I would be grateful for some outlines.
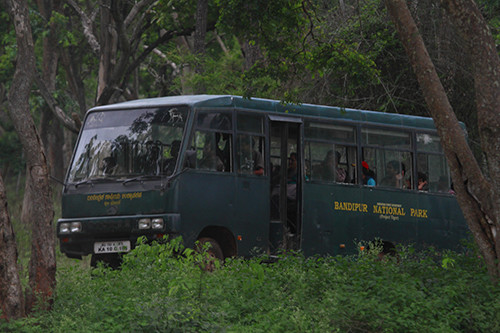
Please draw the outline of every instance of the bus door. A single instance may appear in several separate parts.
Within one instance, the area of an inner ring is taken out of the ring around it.
[[[301,212],[302,164],[300,132],[301,120],[287,117],[270,116],[270,151],[271,183],[270,190],[271,194],[270,239],[270,247],[271,253],[275,253],[280,250],[295,249],[299,249],[301,241]]]

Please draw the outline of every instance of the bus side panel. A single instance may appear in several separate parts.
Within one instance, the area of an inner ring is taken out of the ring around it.
[[[335,210],[335,202],[361,202],[359,188],[355,188],[351,186],[344,186],[327,184],[311,183],[304,183],[303,201],[302,250],[306,256],[317,254],[328,254],[333,255],[351,253],[355,252],[355,240],[359,238],[363,233],[363,214],[359,213],[351,212],[347,214],[341,211]]]
[[[250,256],[266,250],[269,230],[269,179],[265,177],[241,176],[237,177],[233,174],[213,173],[205,172],[189,171],[181,175],[181,187],[179,193],[179,208],[181,216],[181,232],[187,246],[192,246],[203,229],[210,227],[219,227],[226,228],[233,236],[237,246],[237,254],[241,256]]]
[[[303,239],[302,248],[306,255],[319,254],[351,254],[357,252],[358,241],[370,241],[379,239],[393,243],[431,245],[441,248],[458,248],[460,239],[467,237],[467,227],[454,197],[445,195],[435,195],[405,191],[367,187],[360,188],[356,186],[306,183],[304,187],[304,222],[302,235]]]
[[[224,227],[232,231],[234,223],[234,207],[235,179],[233,175],[213,172],[186,171],[180,178],[179,203],[179,211],[181,215],[181,234],[187,247],[192,247],[198,236],[203,229],[211,226]]]
[[[419,223],[419,243],[426,245],[432,245],[439,248],[460,249],[461,246],[457,239],[464,239],[470,237],[469,230],[461,210],[455,197],[446,195],[434,196],[424,193],[420,193],[419,203],[422,205],[420,211],[413,212],[414,216],[420,214],[422,223]]]
[[[234,220],[234,231],[237,238],[238,251],[238,255],[243,256],[255,255],[267,250],[269,235],[269,218],[270,214],[269,189],[269,177],[239,176],[236,180],[237,185]]]

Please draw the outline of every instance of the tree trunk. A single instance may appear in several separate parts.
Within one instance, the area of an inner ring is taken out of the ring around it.
[[[32,310],[38,298],[43,302],[51,300],[55,284],[56,261],[55,256],[55,238],[52,223],[54,215],[47,163],[41,141],[30,113],[29,98],[36,70],[35,63],[34,46],[32,38],[27,2],[19,0],[7,0],[7,6],[15,27],[18,50],[16,62],[16,68],[8,97],[10,117],[23,146],[27,167],[26,192],[32,199],[29,210],[32,229],[32,241],[31,257],[29,265],[29,279],[30,289],[26,294],[26,309],[28,313]]]
[[[208,0],[198,0],[197,4],[196,17],[196,23],[194,37],[194,53],[198,55],[203,55],[205,52],[205,39],[207,28],[208,3]]]
[[[205,40],[207,28],[208,4],[208,0],[198,0],[197,3],[196,15],[195,20],[196,20],[194,36],[193,45],[194,52],[197,58],[196,62],[195,71],[198,74],[202,74],[204,71],[204,66],[203,61],[205,53]],[[206,88],[203,82],[197,82],[195,89],[195,93],[206,93]]]
[[[51,175],[58,179],[62,180],[64,176],[64,166],[62,163],[62,153],[63,137],[62,128],[48,105],[42,107],[40,134],[48,159]],[[51,95],[56,90],[56,79],[58,64],[58,54],[55,24],[53,22],[49,27],[49,32],[43,38],[42,80]],[[37,4],[41,15],[46,22],[50,22],[53,10],[57,10],[59,2],[55,0],[37,0]]]
[[[40,133],[45,151],[47,152],[48,163],[50,167],[50,173],[55,179],[61,180],[64,178],[63,151],[62,149],[64,142],[63,130],[57,119],[48,108],[43,108],[43,112],[41,116]]]
[[[500,105],[498,98],[498,62],[492,58],[498,58],[493,41],[488,35],[487,26],[472,0],[457,0],[462,5],[454,8],[457,12],[455,16],[467,19],[463,26],[458,25],[467,40],[479,40],[474,47],[492,49],[492,53],[477,50],[474,59],[477,63],[475,72],[476,96],[486,94],[497,98],[490,98],[486,103],[484,98],[478,99],[478,117],[484,119],[479,121],[481,132],[488,132],[481,135],[483,148],[488,157],[489,165],[494,164],[494,168],[490,168],[490,176],[496,177],[493,183],[484,176],[470,149],[440,81],[419,32],[404,0],[386,0],[387,7],[412,65],[430,112],[435,122],[449,165],[458,201],[492,278],[497,281],[500,277],[500,228],[499,175],[498,171],[500,160],[498,156],[500,135],[498,109]],[[444,3],[457,5],[453,0]],[[488,104],[488,109],[479,104]],[[488,68],[483,67],[485,63],[490,64]],[[490,154],[493,149],[496,153]],[[484,142],[485,138],[490,141]]]
[[[111,5],[110,1],[103,1],[100,13],[100,23],[102,27],[106,27],[106,29],[101,29],[100,42],[100,57],[98,79],[98,84],[96,101],[99,101],[105,90],[109,84],[109,79],[111,75],[112,65],[115,61],[116,47],[116,33],[113,28],[111,10],[110,12]]]
[[[73,98],[78,104],[79,108],[79,113],[76,115],[80,118],[84,118],[87,109],[85,93],[85,88],[81,73],[81,63],[78,57],[74,57],[70,52],[71,51],[64,49],[66,50],[61,50],[61,63],[65,71],[66,76],[66,80],[71,94]]]
[[[24,316],[24,303],[21,283],[17,266],[17,248],[14,234],[8,211],[5,190],[2,177],[0,174],[0,264],[0,307],[2,319],[15,319]]]
[[[257,61],[263,59],[262,53],[258,45],[259,44],[251,44],[246,40],[244,39],[239,41],[241,46],[242,52],[245,62],[244,66],[244,70],[249,70],[254,66]]]

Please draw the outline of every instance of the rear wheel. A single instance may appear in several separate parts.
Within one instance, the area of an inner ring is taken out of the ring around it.
[[[378,260],[384,260],[390,258],[395,258],[399,263],[399,256],[396,248],[394,244],[388,241],[384,241],[376,240],[378,241],[374,241],[375,247],[375,248],[378,252],[377,254]]]
[[[224,259],[223,251],[219,244],[215,239],[208,237],[203,237],[198,240],[198,244],[197,249],[198,252],[202,253],[204,252],[205,244],[209,244],[207,250],[208,257],[202,264],[202,269],[206,271],[213,271],[216,266],[215,262],[218,261],[222,263]]]

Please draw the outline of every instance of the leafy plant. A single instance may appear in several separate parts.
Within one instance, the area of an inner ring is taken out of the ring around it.
[[[481,261],[472,248],[468,253],[440,252],[433,249],[417,251],[410,247],[398,249],[398,260],[389,257],[379,261],[376,250],[362,251],[357,255],[342,257],[305,257],[299,253],[283,253],[276,262],[263,255],[251,259],[231,258],[213,272],[204,271],[199,264],[208,258],[204,250],[200,253],[184,247],[180,238],[148,245],[141,240],[136,248],[125,256],[121,270],[112,270],[102,266],[90,271],[86,262],[67,260],[59,267],[57,288],[52,311],[16,321],[0,324],[1,331],[42,332],[48,331],[99,332],[171,331],[198,332],[229,331],[234,332],[315,332],[319,331],[338,332],[358,331],[369,332],[480,332],[499,330],[500,292],[498,286],[492,285]]]

